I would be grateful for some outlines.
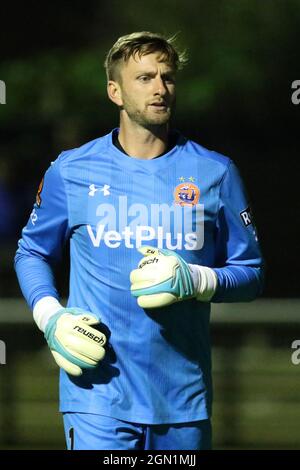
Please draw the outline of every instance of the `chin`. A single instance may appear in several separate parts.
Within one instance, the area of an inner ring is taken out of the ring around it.
[[[170,115],[168,114],[164,115],[166,116],[158,116],[148,119],[147,122],[148,125],[164,125],[168,123],[170,119]]]

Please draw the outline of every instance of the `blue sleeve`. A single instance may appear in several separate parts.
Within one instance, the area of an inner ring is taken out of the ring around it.
[[[217,221],[216,246],[216,266],[215,271],[218,277],[218,286],[216,292],[211,301],[214,302],[240,302],[253,300],[261,293],[263,285],[263,262],[251,211],[249,205],[243,184],[238,171],[233,162],[230,162],[220,187],[220,201]]]
[[[63,180],[60,173],[60,163],[58,158],[48,169],[39,187],[32,213],[31,213],[27,224],[22,232],[22,237],[19,241],[15,259],[15,268],[20,286],[23,294],[30,308],[33,308],[36,302],[43,297],[48,295],[59,298],[55,285],[53,273],[53,267],[57,261],[61,258],[62,251],[65,241],[69,238],[68,211],[68,206],[66,193]]]

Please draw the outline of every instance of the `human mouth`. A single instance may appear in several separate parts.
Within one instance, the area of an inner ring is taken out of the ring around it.
[[[158,110],[165,110],[167,107],[166,103],[162,102],[153,102],[155,103],[151,103],[150,106],[154,107]]]

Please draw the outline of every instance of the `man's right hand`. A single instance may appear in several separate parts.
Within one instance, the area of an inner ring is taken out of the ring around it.
[[[62,308],[48,320],[45,330],[45,337],[48,343],[50,349],[58,366],[62,368],[69,374],[75,376],[79,376],[83,373],[83,369],[92,369],[96,367],[100,361],[104,358],[105,352],[104,346],[106,342],[106,336],[91,326],[101,323],[101,320],[94,315],[79,308]]]

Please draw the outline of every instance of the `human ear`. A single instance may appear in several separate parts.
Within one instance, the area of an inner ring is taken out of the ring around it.
[[[118,83],[118,82],[111,80],[109,80],[107,84],[107,93],[110,100],[119,106],[122,106],[123,104],[121,89],[119,84]]]

